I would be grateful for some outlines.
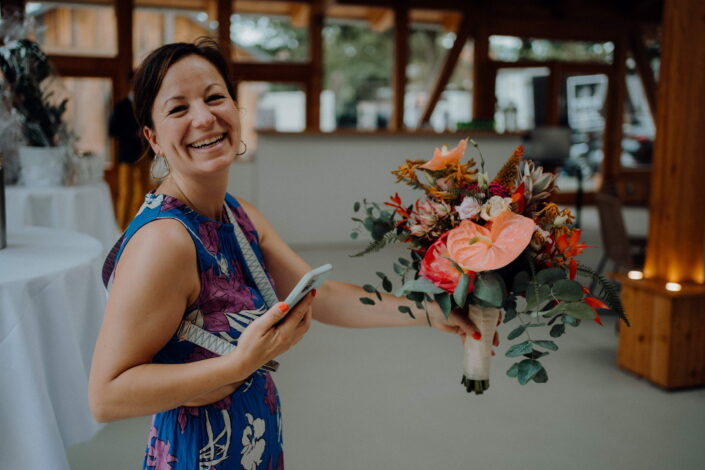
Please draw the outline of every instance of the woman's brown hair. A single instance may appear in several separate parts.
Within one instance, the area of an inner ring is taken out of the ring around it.
[[[187,56],[194,55],[203,58],[213,65],[222,77],[231,98],[235,100],[235,92],[228,69],[227,63],[216,42],[210,38],[205,37],[197,39],[194,43],[173,43],[162,46],[149,53],[135,73],[133,82],[134,112],[140,131],[145,127],[153,129],[152,111],[153,105],[168,69],[177,62]],[[148,144],[142,157],[154,155],[151,148]]]

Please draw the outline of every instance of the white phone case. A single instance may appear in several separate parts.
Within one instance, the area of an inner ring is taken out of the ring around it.
[[[313,289],[319,288],[324,281],[328,278],[332,270],[332,264],[326,264],[310,271],[303,276],[289,294],[284,301],[291,309],[299,302]]]

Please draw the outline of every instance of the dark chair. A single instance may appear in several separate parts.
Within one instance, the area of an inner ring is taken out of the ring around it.
[[[642,269],[643,265],[646,245],[646,237],[629,237],[625,227],[621,201],[617,196],[604,192],[600,192],[595,195],[595,200],[598,211],[602,244],[604,252],[597,269],[597,273],[602,273],[608,260],[614,263],[614,272]]]

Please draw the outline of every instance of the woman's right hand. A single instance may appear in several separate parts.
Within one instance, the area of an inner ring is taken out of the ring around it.
[[[289,306],[282,302],[277,303],[260,317],[245,328],[239,338],[237,346],[229,355],[238,361],[244,361],[253,372],[269,361],[280,355],[289,349],[301,339],[310,327],[312,316],[311,304],[316,292],[312,291],[299,302],[293,309],[289,310]]]

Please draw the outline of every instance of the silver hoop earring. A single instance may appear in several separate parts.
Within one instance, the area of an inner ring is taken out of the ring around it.
[[[168,176],[170,172],[170,168],[168,162],[166,158],[163,154],[155,154],[151,165],[150,172],[153,179],[157,181],[162,181]]]
[[[240,141],[244,149],[240,152],[236,153],[236,157],[244,156],[247,151],[247,147],[246,143],[242,140]]]

